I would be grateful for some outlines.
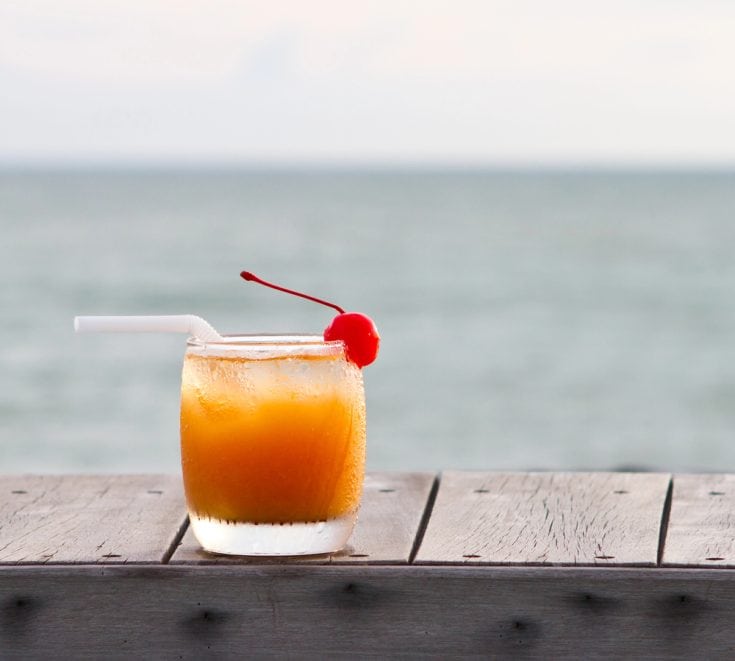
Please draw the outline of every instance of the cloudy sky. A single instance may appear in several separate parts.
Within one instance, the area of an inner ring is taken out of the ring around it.
[[[727,0],[554,0],[477,0],[274,1],[215,0],[0,0],[0,162],[118,161],[355,162],[428,162],[510,164],[577,163],[735,163],[735,3]]]

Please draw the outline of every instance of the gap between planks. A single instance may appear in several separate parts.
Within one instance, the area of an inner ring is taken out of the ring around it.
[[[432,513],[441,481],[441,472],[435,476],[417,532],[408,560],[408,564],[413,564],[422,542]]]
[[[657,558],[657,565],[658,567],[662,566],[671,512],[674,482],[673,475],[669,480],[668,486],[663,508],[659,532],[659,540]]]
[[[169,564],[170,561],[173,555],[182,542],[185,535],[190,526],[189,516],[187,515],[180,526],[170,543],[168,548],[164,553],[161,560],[161,564]]]

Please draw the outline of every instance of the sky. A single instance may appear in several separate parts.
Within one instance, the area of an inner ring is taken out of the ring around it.
[[[576,164],[735,164],[735,3],[726,0],[506,1],[435,0],[311,1],[188,0],[0,0],[0,163],[115,162],[331,163]]]

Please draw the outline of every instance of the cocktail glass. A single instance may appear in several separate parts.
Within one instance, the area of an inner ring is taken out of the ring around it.
[[[300,555],[333,552],[343,548],[355,524],[362,490],[365,454],[365,404],[362,371],[346,358],[343,342],[327,342],[320,336],[302,335],[262,336],[225,336],[222,342],[188,341],[182,373],[181,417],[181,448],[184,486],[192,530],[204,549],[215,553],[245,555]]]

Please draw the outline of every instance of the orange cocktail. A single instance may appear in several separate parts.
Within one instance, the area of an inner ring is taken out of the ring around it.
[[[298,554],[334,551],[343,546],[354,525],[361,495],[365,453],[365,404],[361,369],[345,358],[344,344],[313,336],[262,336],[227,338],[225,343],[205,344],[189,341],[182,374],[181,443],[184,484],[192,528],[203,547],[214,552],[244,554]]]

